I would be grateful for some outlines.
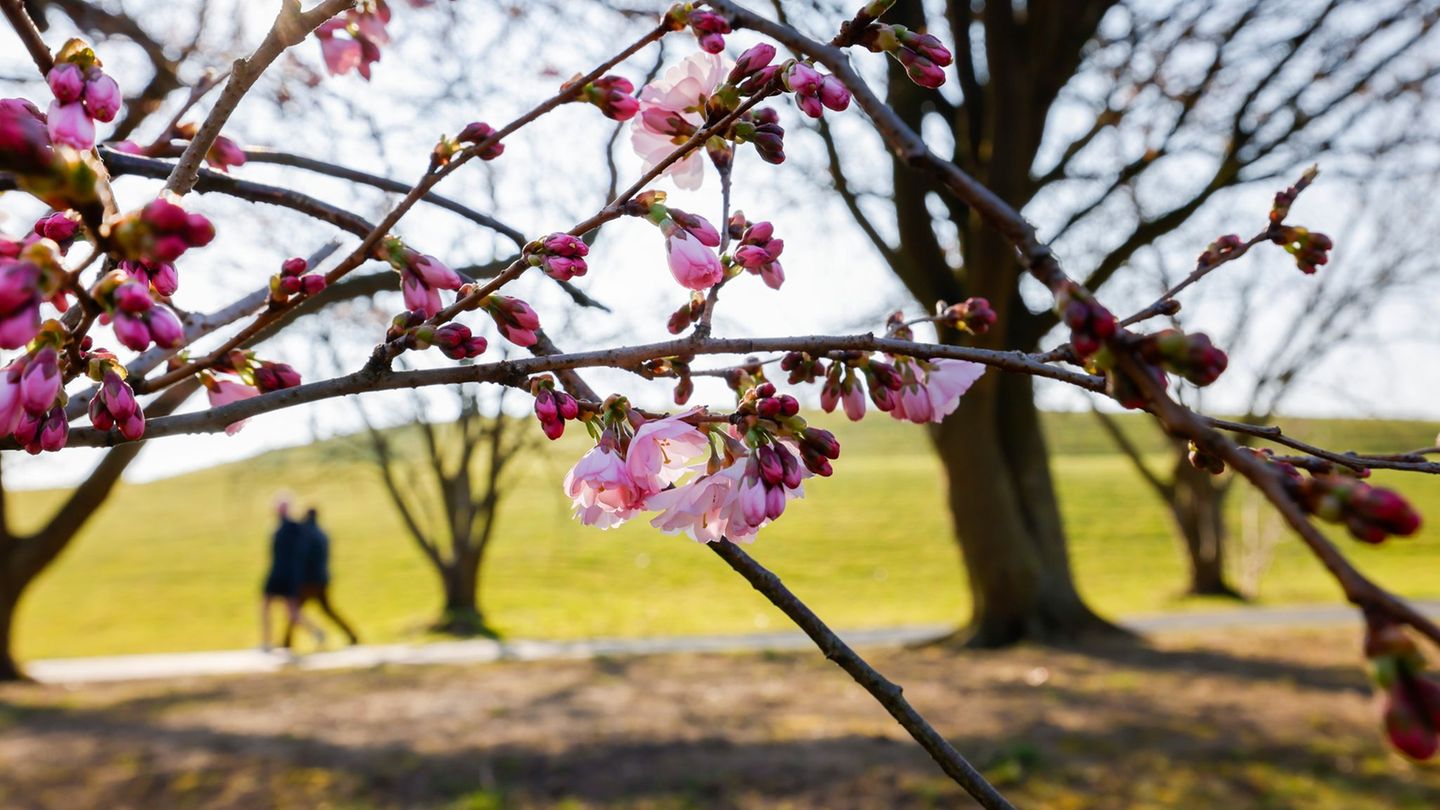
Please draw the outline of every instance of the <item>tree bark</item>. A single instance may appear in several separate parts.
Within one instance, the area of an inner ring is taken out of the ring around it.
[[[1223,507],[1229,489],[1228,482],[1217,481],[1210,473],[1195,468],[1183,454],[1176,465],[1169,506],[1183,543],[1190,568],[1189,594],[1241,598],[1241,594],[1230,586],[1226,580],[1224,557],[1227,528],[1224,520]]]
[[[478,548],[467,549],[440,569],[444,598],[440,619],[432,629],[449,635],[497,637],[496,633],[488,626],[479,599],[479,575],[484,546]]]
[[[7,575],[4,588],[0,588],[0,681],[6,682],[28,679],[13,652],[14,617],[19,598],[28,581],[19,583],[13,587]],[[8,572],[10,559],[6,559],[2,564]],[[13,553],[6,553],[7,558],[14,557]]]

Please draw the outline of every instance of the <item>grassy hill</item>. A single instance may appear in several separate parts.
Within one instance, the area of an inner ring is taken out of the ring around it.
[[[124,485],[54,568],[39,581],[21,606],[19,649],[25,658],[252,646],[257,640],[257,599],[271,527],[269,502],[283,487],[318,505],[334,542],[335,601],[357,621],[368,642],[414,638],[439,607],[438,585],[393,513],[373,469],[361,460],[354,440],[282,451],[146,485]],[[484,583],[483,601],[497,629],[515,637],[560,637],[750,631],[784,627],[784,619],[708,551],[687,539],[664,536],[641,520],[604,534],[572,522],[558,482],[583,448],[578,438],[569,437],[526,462],[505,505]],[[834,478],[809,482],[807,496],[764,532],[751,551],[838,628],[959,620],[968,608],[964,579],[941,499],[942,477],[922,429],[884,419],[832,424],[845,447]],[[1184,567],[1164,512],[1125,459],[1115,454],[1089,414],[1050,414],[1047,423],[1079,586],[1100,610],[1114,616],[1215,605],[1177,598]],[[1333,601],[1338,591],[1296,542],[1284,535],[1271,548],[1256,542],[1232,556],[1263,602]],[[1362,566],[1405,595],[1440,597],[1440,531],[1427,527],[1419,537],[1374,549],[1342,540]],[[1428,445],[1436,427],[1422,422],[1285,421],[1292,434],[1341,449],[1390,450]],[[1380,482],[1402,489],[1440,526],[1440,480],[1415,476],[1376,476]],[[59,501],[60,492],[12,493],[13,521],[34,524]],[[1163,452],[1164,440],[1142,417],[1124,417],[1124,426],[1148,452]],[[1264,524],[1264,510],[1244,510],[1239,497],[1232,500],[1235,524]]]

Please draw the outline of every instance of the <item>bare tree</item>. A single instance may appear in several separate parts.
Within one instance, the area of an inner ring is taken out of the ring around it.
[[[535,431],[503,413],[504,389],[499,392],[490,413],[485,412],[475,386],[455,386],[447,389],[459,406],[458,419],[437,421],[435,404],[416,393],[410,421],[394,428],[377,427],[358,402],[357,408],[365,422],[371,450],[370,458],[405,528],[439,578],[444,596],[440,614],[432,626],[433,631],[455,635],[496,635],[487,620],[480,597],[482,566],[497,528],[499,506],[513,476],[512,463],[524,453],[536,451]]]
[[[1028,212],[1092,290],[1103,288],[1143,249],[1179,230],[1233,187],[1270,180],[1318,158],[1334,169],[1373,174],[1427,159],[1414,148],[1424,140],[1440,64],[1435,30],[1440,4],[1432,0],[1292,2],[1120,2],[1116,0],[950,1],[935,15],[935,3],[896,3],[886,17],[915,30],[948,28],[954,40],[958,96],[920,88],[892,61],[886,100],[904,122],[1009,204]],[[1031,379],[1000,375],[983,381],[932,435],[948,478],[948,500],[973,599],[973,615],[961,637],[982,647],[1027,640],[1066,640],[1109,629],[1083,602],[1074,586]],[[906,153],[894,149],[888,186],[863,164],[846,164],[832,134],[821,127],[832,185],[884,261],[922,306],[984,296],[999,316],[998,327],[977,338],[942,329],[942,341],[997,349],[1033,351],[1059,324],[1055,310],[1031,308],[1011,245],[968,205],[950,195]],[[787,3],[793,17],[825,3]]]

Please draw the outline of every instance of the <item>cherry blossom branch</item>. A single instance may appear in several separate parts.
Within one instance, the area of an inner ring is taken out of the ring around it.
[[[235,61],[224,89],[177,163],[166,182],[166,190],[182,196],[195,186],[201,163],[241,100],[264,72],[282,52],[303,41],[314,29],[337,14],[356,5],[354,0],[324,0],[308,11],[302,11],[298,0],[282,0],[281,9],[265,38],[250,56]]]
[[[572,100],[575,88],[593,80],[669,31],[662,24],[584,76],[570,81],[557,93],[484,139],[460,152],[446,164],[428,173],[410,189],[404,198],[364,235],[360,244],[324,276],[327,285],[333,284],[369,258],[380,241],[400,219],[440,181],[469,160],[498,143],[505,137],[559,106]],[[218,350],[202,360],[187,363],[149,382],[150,390],[156,390],[209,367],[225,354]],[[297,298],[288,303],[270,307],[231,341],[239,341],[262,330],[291,307],[303,305],[305,299]],[[497,288],[519,274],[515,264],[485,286]],[[196,143],[192,140],[187,155]],[[591,227],[608,220],[598,220]]]
[[[1295,449],[1309,456],[1338,464],[1355,471],[1364,471],[1368,469],[1386,469],[1431,474],[1440,474],[1440,463],[1426,461],[1423,457],[1425,453],[1434,452],[1435,448],[1407,453],[1384,455],[1367,455],[1350,452],[1340,453],[1324,449],[1285,435],[1280,426],[1253,425],[1248,423],[1205,417],[1207,424],[1218,429],[1257,437]]]
[[[531,374],[595,367],[626,368],[651,359],[680,356],[795,351],[817,354],[832,351],[878,351],[900,356],[969,360],[1001,370],[1055,379],[1093,392],[1103,391],[1104,379],[1038,363],[1022,353],[940,344],[927,344],[863,334],[843,336],[683,339],[619,348],[564,354],[560,353],[464,366],[398,372],[368,368],[351,374],[276,391],[204,411],[147,421],[145,440],[183,434],[215,432],[234,422],[288,407],[364,392],[477,382],[523,385]],[[126,441],[118,432],[79,428],[71,431],[67,447],[117,445]]]
[[[24,0],[0,0],[0,8],[29,53],[42,77],[52,69],[54,63],[51,51],[45,44],[40,32],[26,10],[24,4]]]
[[[902,687],[881,675],[838,636],[775,575],[730,541],[722,540],[707,545],[806,633],[827,658],[833,661],[869,692],[926,751],[945,772],[985,808],[1009,809],[1014,807],[959,752],[918,713],[904,696]]]
[[[1203,255],[1192,272],[1165,292],[1153,303],[1119,322],[1122,327],[1129,326],[1157,316],[1176,314],[1180,308],[1176,296],[1185,289],[1226,264],[1240,258],[1256,245],[1269,240],[1274,235],[1275,227],[1271,226],[1225,253],[1211,260],[1207,260],[1207,256]]]

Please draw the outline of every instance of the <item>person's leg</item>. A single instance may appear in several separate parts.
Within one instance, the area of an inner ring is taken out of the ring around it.
[[[285,600],[287,612],[287,624],[282,646],[287,649],[291,649],[296,625],[304,620],[301,612],[303,605],[303,597],[292,597]]]
[[[262,598],[260,605],[260,611],[262,642],[261,646],[263,651],[268,652],[272,649],[272,632],[271,609],[272,597],[266,593]]]
[[[321,609],[346,635],[351,645],[360,643],[358,637],[350,625],[333,608],[328,597],[328,586],[321,586],[314,597]]]

